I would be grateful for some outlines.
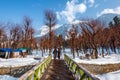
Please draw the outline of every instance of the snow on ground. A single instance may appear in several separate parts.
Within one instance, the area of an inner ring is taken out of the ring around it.
[[[101,80],[120,80],[120,70],[117,71],[113,72],[112,72],[105,74],[96,75],[96,77],[97,77]]]
[[[34,50],[33,52],[32,50],[32,55],[29,55],[24,58],[12,58],[6,59],[0,58],[0,68],[3,67],[15,67],[29,65],[34,65],[42,61],[46,58],[47,58],[49,53],[47,51],[44,55],[44,57],[42,57],[41,51],[38,51]],[[0,75],[0,80],[17,80],[17,78],[7,75]],[[40,58],[40,60],[36,60],[33,58]]]
[[[81,59],[77,57],[74,59],[73,58],[71,53],[69,49],[67,49],[66,52],[69,57],[71,57],[71,60],[72,58],[75,62],[80,63],[94,64],[99,64],[97,65],[106,64],[111,64],[120,63],[120,54],[111,54],[104,57],[104,58],[100,56],[99,57],[98,59],[91,59],[87,60],[89,59],[81,60]],[[104,74],[94,75],[97,77],[101,80],[120,80],[120,70],[112,72],[111,72]],[[84,54],[80,54],[83,55],[84,57]],[[112,52],[111,51],[111,53],[112,53]]]
[[[105,64],[109,64],[120,63],[120,54],[110,54],[112,55],[108,55],[103,58],[104,57],[99,56],[99,58],[97,59],[91,59],[87,60],[89,59],[82,60],[79,58],[78,57],[74,59],[73,60],[78,63],[82,63],[95,64],[100,64],[98,65]]]
[[[0,75],[0,80],[19,80],[17,78],[7,75]]]
[[[32,58],[16,58],[4,59],[0,58],[0,67],[15,67],[29,65],[34,65],[40,62],[39,60],[36,60]]]
[[[44,57],[42,57],[41,51],[38,51],[34,50],[33,52],[32,50],[33,55],[29,55],[25,58],[16,58],[4,59],[0,58],[0,67],[8,67],[12,66],[10,67],[21,66],[26,65],[35,64],[41,61],[48,56],[49,53],[48,52],[44,54]],[[104,57],[105,58],[99,57],[98,59],[94,59],[86,60],[88,59],[82,60],[81,59],[77,57],[74,59],[72,59],[78,63],[82,63],[95,64],[109,64],[120,63],[120,54],[110,54],[112,55],[108,55]],[[119,71],[111,72],[106,74],[102,74],[96,75],[99,79],[104,80],[119,80],[120,78],[120,69]],[[17,79],[11,76],[5,75],[0,75],[0,80],[17,80]],[[72,58],[72,53],[71,55],[70,49],[66,49],[65,52],[68,56]],[[40,60],[36,60],[33,58],[37,58],[35,57],[40,58],[42,59]],[[64,58],[63,53],[62,54],[61,58],[63,59]],[[84,54],[80,54],[83,55],[84,57]]]
[[[32,53],[32,55],[28,55],[27,57],[31,57],[32,58],[37,57],[44,58],[48,57],[49,53],[47,52],[46,51],[43,55],[45,57],[42,57],[42,53],[40,50],[33,50]]]
[[[100,64],[98,65],[105,64],[109,64],[120,63],[120,54],[114,54],[106,55],[104,58],[100,56],[99,57],[98,59],[91,59],[87,60],[89,59],[85,59],[83,60],[79,58],[81,57],[77,57],[77,55],[75,59],[73,59],[72,53],[71,55],[70,49],[66,49],[66,54],[72,59],[76,62],[78,63],[82,63],[95,64]],[[81,56],[86,56],[84,54],[80,53]],[[75,54],[77,54],[76,52]]]
[[[32,53],[34,54],[32,55],[28,55],[27,57],[23,58],[12,58],[6,59],[0,58],[0,67],[14,67],[21,66],[30,65],[34,65],[40,62],[45,59],[48,55],[48,53],[45,53],[43,58],[41,55],[41,52],[39,51],[35,51],[35,49]],[[40,60],[36,60],[33,58],[40,58]]]

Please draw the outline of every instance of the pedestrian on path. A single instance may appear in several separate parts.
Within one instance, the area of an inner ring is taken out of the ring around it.
[[[58,52],[56,47],[55,46],[53,53],[54,60],[56,60],[57,54]]]
[[[61,48],[59,46],[58,48],[58,58],[60,61],[61,52]]]

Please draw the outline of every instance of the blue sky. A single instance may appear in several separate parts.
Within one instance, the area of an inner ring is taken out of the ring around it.
[[[3,22],[7,22],[22,23],[24,15],[30,17],[33,21],[33,27],[37,30],[40,26],[44,25],[44,11],[50,9],[54,11],[57,15],[58,20],[58,24],[64,23],[68,23],[82,18],[95,18],[103,14],[110,13],[120,14],[120,0],[0,0],[0,21]]]

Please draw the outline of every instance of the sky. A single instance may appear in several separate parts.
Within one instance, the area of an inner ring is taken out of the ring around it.
[[[0,22],[9,22],[18,23],[22,23],[24,16],[27,16],[31,18],[33,22],[33,26],[36,30],[40,28],[41,26],[45,24],[44,21],[45,18],[44,15],[45,10],[51,10],[55,12],[57,17],[58,23],[56,24],[63,24],[68,23],[84,18],[96,18],[102,15],[103,14],[111,13],[120,14],[120,0],[0,0]]]

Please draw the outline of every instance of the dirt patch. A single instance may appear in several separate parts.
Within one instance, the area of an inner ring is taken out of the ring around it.
[[[100,65],[94,64],[90,64],[80,63],[78,64],[85,68],[90,72],[91,72],[91,73],[96,75],[97,74],[101,74],[115,71],[120,70],[120,63],[114,64],[104,64]]]

